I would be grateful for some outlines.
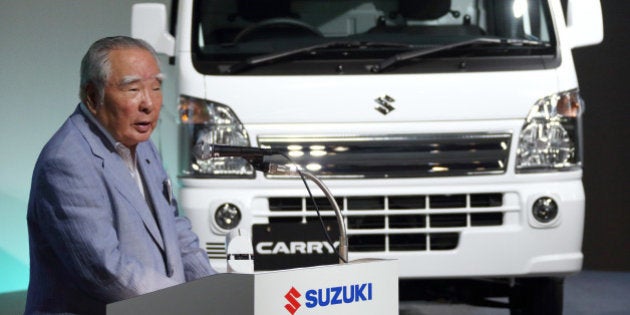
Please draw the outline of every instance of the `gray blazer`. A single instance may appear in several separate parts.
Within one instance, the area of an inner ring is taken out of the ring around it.
[[[191,230],[191,225],[187,218],[179,216],[168,178],[154,145],[149,141],[138,144],[136,151],[139,170],[143,176],[147,193],[155,211],[153,213],[121,158],[99,129],[77,107],[75,111],[44,147],[35,166],[27,213],[30,253],[30,280],[27,297],[26,313],[66,313],[95,314],[104,313],[106,304],[213,274],[206,254],[199,247],[197,236]]]

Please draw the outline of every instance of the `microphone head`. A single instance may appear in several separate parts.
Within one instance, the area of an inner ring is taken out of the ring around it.
[[[199,142],[192,148],[192,152],[195,158],[199,160],[207,160],[211,158],[212,158],[212,154],[213,150],[212,145],[203,142]]]
[[[264,156],[276,154],[276,152],[270,149],[264,149],[252,147],[238,146],[222,145],[210,144],[203,142],[198,142],[192,149],[192,154],[199,160],[206,160],[218,157],[239,157],[244,158],[252,163],[255,160],[262,159]]]

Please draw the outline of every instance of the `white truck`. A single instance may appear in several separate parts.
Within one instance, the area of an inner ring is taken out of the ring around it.
[[[298,167],[320,177],[334,194],[347,226],[350,260],[365,258],[398,259],[402,294],[432,292],[427,296],[446,294],[472,304],[490,305],[504,302],[516,314],[561,314],[562,308],[563,277],[581,270],[585,198],[582,183],[582,149],[581,116],[584,111],[572,58],[572,48],[600,43],[604,34],[599,0],[174,0],[169,12],[163,4],[138,4],[133,7],[132,36],[146,39],[159,52],[168,55],[177,72],[179,100],[180,205],[206,249],[212,266],[221,272],[226,270],[225,235],[237,228],[252,233],[256,270],[301,266],[335,260],[333,247],[323,238],[314,206],[299,178],[258,173],[246,159],[235,157],[200,159],[190,152],[197,143],[268,148],[288,156],[265,156],[265,162]],[[314,191],[326,227],[334,235],[334,214],[323,196]]]

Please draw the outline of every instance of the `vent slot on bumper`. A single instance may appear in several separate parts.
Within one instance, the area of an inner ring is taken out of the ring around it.
[[[226,252],[225,243],[214,243],[209,242],[205,243],[205,249],[209,259],[215,259],[226,260],[227,257]]]

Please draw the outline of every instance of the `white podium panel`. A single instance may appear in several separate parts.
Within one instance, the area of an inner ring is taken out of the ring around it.
[[[347,264],[331,265],[247,274],[219,274],[126,300],[107,305],[107,315],[134,314],[193,314],[276,315],[339,314],[349,315],[354,314],[398,314],[398,265],[396,260],[361,260]]]
[[[265,272],[257,274],[254,285],[254,313],[262,315],[277,314],[398,314],[398,275],[397,262],[393,260],[365,260],[346,264],[309,268],[303,268],[273,272]]]

